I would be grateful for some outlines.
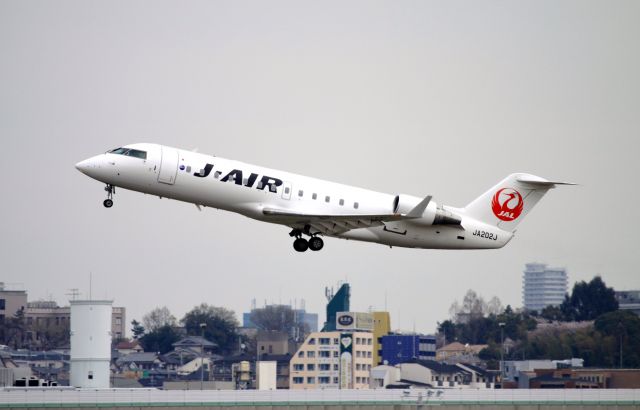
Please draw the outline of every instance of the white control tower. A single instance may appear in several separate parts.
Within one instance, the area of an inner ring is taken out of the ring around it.
[[[102,300],[71,300],[70,305],[71,321],[70,326],[71,331],[70,338],[71,353],[70,358],[70,386],[82,388],[110,388],[111,333],[112,301]]]

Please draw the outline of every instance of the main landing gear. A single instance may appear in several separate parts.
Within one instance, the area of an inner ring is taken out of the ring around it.
[[[298,229],[294,229],[289,235],[296,238],[293,244],[294,249],[298,252],[305,252],[308,248],[312,251],[318,251],[322,249],[324,245],[324,241],[319,237],[315,234],[310,233],[307,229],[304,232],[310,236],[309,240],[304,239],[302,236],[303,232]]]
[[[104,207],[109,208],[113,207],[113,196],[115,193],[115,186],[111,185],[112,184],[107,184],[105,188],[105,190],[107,193],[107,198],[103,202]]]

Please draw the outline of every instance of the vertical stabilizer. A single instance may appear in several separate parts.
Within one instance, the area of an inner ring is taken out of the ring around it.
[[[463,208],[465,215],[490,225],[496,226],[506,231],[512,232],[544,195],[549,190],[560,184],[574,185],[566,182],[554,182],[529,174],[518,173],[510,175]]]

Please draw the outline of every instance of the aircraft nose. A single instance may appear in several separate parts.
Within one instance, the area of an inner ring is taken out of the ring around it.
[[[87,171],[91,168],[92,168],[92,163],[91,159],[86,159],[75,164],[75,168],[81,172],[87,175]]]

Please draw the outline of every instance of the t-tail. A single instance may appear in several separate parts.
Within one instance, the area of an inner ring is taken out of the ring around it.
[[[464,209],[464,215],[492,226],[496,226],[504,231],[513,232],[517,226],[546,193],[557,185],[576,185],[572,183],[550,181],[534,175],[523,173],[516,173],[510,175],[467,205]]]

